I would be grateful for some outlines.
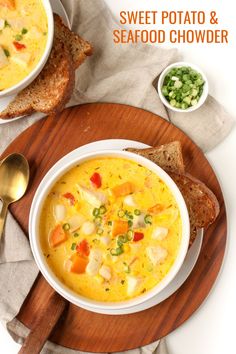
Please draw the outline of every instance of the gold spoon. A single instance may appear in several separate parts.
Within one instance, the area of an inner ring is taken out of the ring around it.
[[[27,161],[23,155],[15,153],[13,153],[0,162],[0,198],[3,203],[2,209],[0,215],[0,241],[1,239],[5,223],[5,221],[9,205],[14,202],[18,201],[24,195],[28,185],[29,179],[29,166]]]

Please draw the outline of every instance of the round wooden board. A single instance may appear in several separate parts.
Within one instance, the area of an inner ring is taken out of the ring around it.
[[[146,345],[166,335],[178,327],[190,317],[199,307],[207,296],[213,285],[219,272],[225,252],[227,223],[224,202],[220,186],[210,165],[201,151],[183,132],[159,117],[146,111],[129,106],[114,104],[89,104],[65,110],[58,118],[49,117],[34,124],[20,135],[7,149],[3,155],[15,152],[22,152],[29,161],[31,169],[31,183],[25,197],[10,209],[27,234],[30,206],[36,189],[44,175],[56,161],[75,148],[97,140],[116,138],[136,140],[153,146],[177,140],[182,142],[186,170],[207,184],[215,193],[220,203],[221,211],[217,220],[205,233],[202,249],[197,264],[188,279],[178,291],[162,303],[148,310],[136,314],[120,316],[110,316],[97,314],[86,311],[70,304],[67,311],[61,319],[51,335],[50,340],[63,346],[78,350],[93,352],[107,352],[122,351]],[[39,275],[17,318],[28,327],[31,328],[46,300],[53,291],[41,275]]]

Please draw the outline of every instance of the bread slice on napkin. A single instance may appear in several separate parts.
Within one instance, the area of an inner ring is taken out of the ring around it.
[[[64,25],[62,20],[61,17],[56,14],[54,14],[55,34],[55,36],[61,40],[62,42],[67,44],[69,51],[71,54],[74,68],[76,69],[83,63],[87,56],[88,56],[92,55],[93,51],[91,44],[83,39],[78,35],[71,31],[68,27]]]
[[[162,168],[167,171],[179,173],[184,173],[185,169],[183,158],[182,151],[181,143],[179,141],[175,141],[170,143],[158,146],[153,148],[140,149],[128,148],[124,150],[132,152],[145,157],[158,165]]]
[[[145,149],[137,149],[129,148],[124,150],[133,152],[145,157],[153,161],[167,172],[175,182],[179,188],[185,200],[188,209],[190,220],[190,247],[195,239],[197,234],[197,230],[201,228],[206,228],[216,220],[220,210],[218,201],[213,192],[203,183],[189,174],[185,173],[181,144],[178,140],[173,142],[156,147]]]
[[[63,23],[61,19],[58,15],[54,15],[54,21],[55,31],[53,47],[47,63],[37,78],[27,87],[17,95],[4,111],[0,112],[0,118],[5,119],[9,119],[24,115],[28,115],[36,112],[40,112],[48,114],[53,114],[62,111],[72,94],[74,88],[75,78],[75,70],[80,66],[87,56],[92,54],[92,48],[90,44],[74,33],[69,30]]]

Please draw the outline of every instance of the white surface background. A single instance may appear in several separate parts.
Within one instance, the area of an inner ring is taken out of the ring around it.
[[[236,146],[236,129],[234,129],[225,141],[207,155],[207,157],[214,168],[221,183],[225,198],[227,209],[229,225],[227,250],[223,267],[217,281],[208,298],[198,311],[183,325],[173,333],[168,336],[168,343],[171,354],[230,354],[235,353],[235,329],[236,307],[236,278],[235,274],[236,266],[236,220],[235,216],[236,202],[236,160],[235,156]],[[234,11],[234,0],[228,0],[221,1],[209,0],[161,0],[105,0],[118,20],[120,10],[191,10],[216,10],[220,20],[219,27],[228,29],[230,33],[230,43],[226,45],[193,45],[182,45],[178,46],[185,60],[197,64],[204,70],[208,77],[210,86],[210,93],[221,102],[236,120],[235,109],[235,94],[236,72],[235,68],[236,56],[236,31]],[[0,354],[16,354],[20,347],[15,343],[0,325]]]

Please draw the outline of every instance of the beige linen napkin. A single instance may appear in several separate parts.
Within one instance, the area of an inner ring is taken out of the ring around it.
[[[153,83],[163,69],[169,64],[179,59],[177,51],[173,49],[168,50],[146,45],[114,45],[112,39],[112,30],[117,26],[103,0],[62,0],[71,21],[73,30],[92,42],[94,46],[94,55],[86,61],[77,73],[76,86],[73,97],[69,105],[73,105],[91,102],[112,102],[128,104],[149,110],[171,121],[182,129],[205,151],[214,147],[229,133],[233,124],[233,119],[227,114],[219,103],[210,96],[202,108],[194,113],[186,114],[174,114],[166,111],[159,98]],[[27,334],[27,329],[18,322],[15,318],[37,275],[38,270],[33,260],[27,239],[12,216],[8,214],[4,238],[0,248],[0,320],[16,341],[20,343]],[[0,125],[0,152],[22,131],[32,123],[32,117],[26,118],[4,125]],[[134,350],[132,354],[140,353],[147,354],[151,352],[162,354],[167,354],[165,342],[161,341],[140,349]],[[48,342],[42,352],[46,354],[53,353],[73,354],[76,353]],[[41,115],[36,115],[33,121],[40,119]]]

